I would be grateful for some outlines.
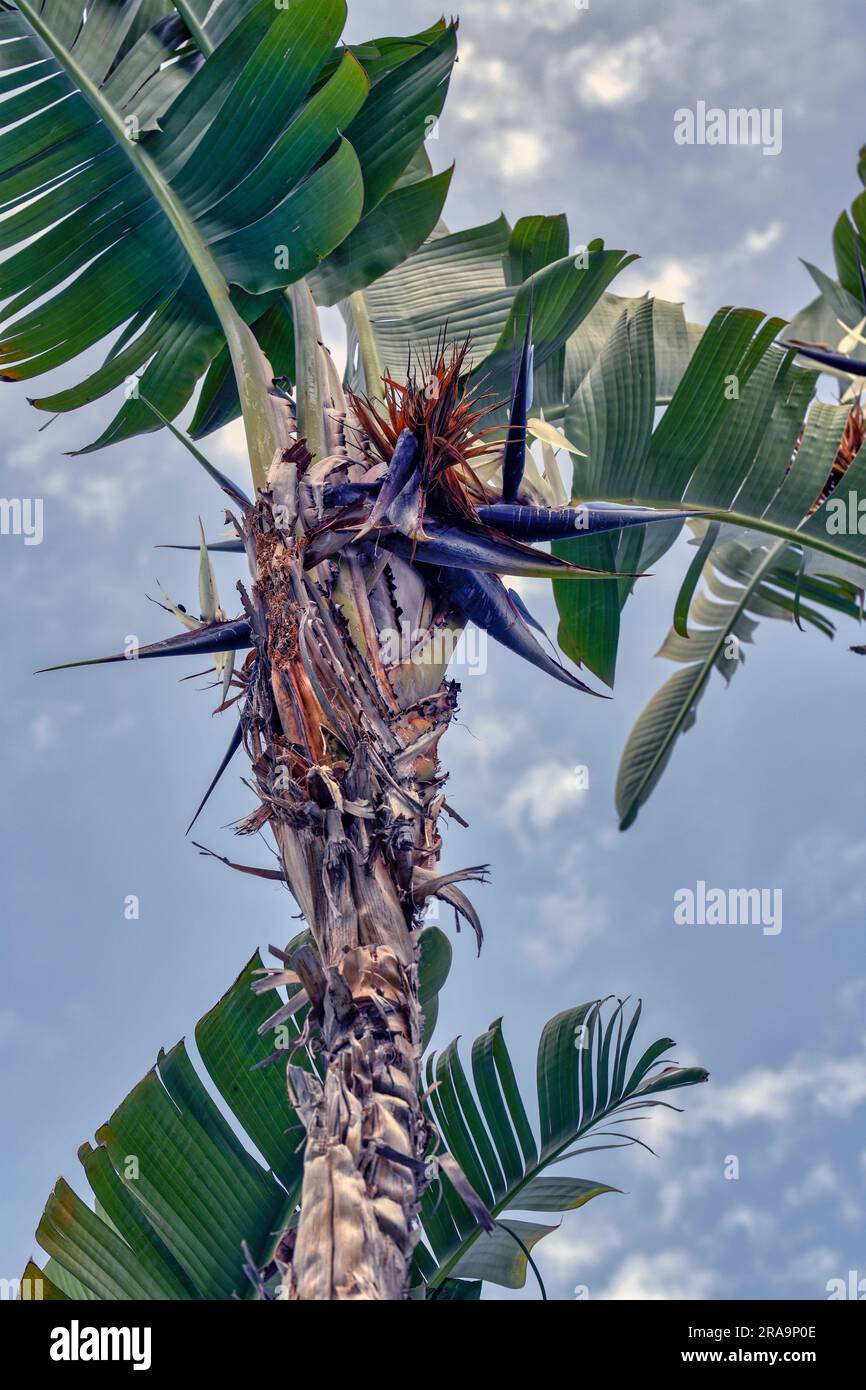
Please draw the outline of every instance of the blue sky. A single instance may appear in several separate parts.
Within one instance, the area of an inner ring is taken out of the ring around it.
[[[642,1135],[658,1152],[596,1153],[574,1172],[624,1188],[569,1216],[537,1252],[552,1297],[568,1299],[580,1284],[594,1297],[824,1298],[829,1278],[866,1277],[866,1030],[864,740],[858,724],[866,666],[847,646],[864,638],[850,625],[834,641],[765,623],[729,690],[716,678],[659,788],[629,833],[618,834],[611,800],[619,754],[635,717],[671,668],[653,657],[667,630],[687,551],[669,554],[627,609],[615,701],[582,699],[493,647],[483,674],[464,673],[460,720],[443,747],[451,772],[450,799],[471,824],[446,830],[447,866],[490,862],[493,882],[472,892],[488,933],[480,961],[466,932],[455,940],[455,967],[443,1000],[437,1042],[472,1037],[499,1014],[528,1096],[541,1025],[560,1008],[613,992],[644,998],[643,1037],[674,1036],[677,1060],[707,1065],[711,1085],[682,1094],[685,1113],[654,1121]],[[159,579],[178,600],[195,602],[195,559],[153,548],[220,524],[220,498],[175,442],[156,436],[79,460],[62,457],[108,418],[104,403],[45,429],[19,387],[3,389],[2,495],[45,497],[44,544],[0,537],[6,602],[6,717],[2,756],[5,931],[0,1013],[4,1118],[0,1276],[20,1272],[46,1193],[60,1172],[80,1187],[75,1151],[166,1047],[191,1030],[254,949],[295,930],[285,893],[199,858],[182,833],[229,736],[209,694],[159,664],[32,676],[38,665],[117,649],[129,632],[150,640],[170,630],[148,598]],[[830,228],[855,193],[862,64],[855,0],[796,6],[777,0],[722,0],[709,4],[539,0],[469,0],[461,12],[461,57],[432,154],[437,169],[458,158],[448,218],[454,228],[506,215],[567,211],[576,245],[597,237],[642,255],[613,288],[685,300],[688,317],[703,321],[720,304],[744,304],[790,316],[812,295],[799,255],[831,269]],[[672,895],[697,883],[782,889],[784,928],[675,926]],[[783,150],[676,145],[673,112],[696,104],[781,108]],[[422,28],[436,13],[423,3],[350,3],[350,36]],[[198,828],[203,841],[224,854],[237,848],[225,826],[251,805],[237,770],[224,781]],[[211,446],[221,465],[244,477],[236,430]],[[533,581],[524,589],[545,624],[556,625],[549,593]],[[238,572],[227,557],[218,573],[227,600]],[[140,896],[140,920],[124,920],[124,899]],[[589,790],[576,787],[575,765],[589,767]]]

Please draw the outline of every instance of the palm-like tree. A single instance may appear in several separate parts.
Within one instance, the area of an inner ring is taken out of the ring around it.
[[[568,344],[628,257],[595,243],[571,255],[563,219],[532,219],[451,235],[439,220],[449,178],[431,174],[422,139],[441,108],[456,48],[455,26],[340,49],[343,1],[201,0],[24,0],[0,6],[0,59],[7,122],[0,141],[4,246],[2,376],[21,382],[69,361],[116,330],[106,361],[81,384],[33,401],[42,410],[67,411],[125,384],[125,403],[93,448],[170,424],[229,497],[230,547],[245,551],[252,572],[237,617],[224,615],[202,537],[199,619],[166,599],[185,631],[132,653],[140,659],[212,654],[234,730],[224,764],[244,744],[259,803],[239,828],[272,832],[286,881],[309,927],[269,968],[254,965],[220,1008],[221,1044],[205,1062],[265,1155],[275,1148],[282,1185],[241,1152],[178,1049],[158,1063],[161,1083],[193,1137],[225,1197],[220,1219],[184,1209],[176,1173],[148,1173],[149,1197],[120,1175],[124,1124],[154,1125],[161,1101],[151,1085],[117,1116],[83,1161],[111,1226],[58,1186],[39,1232],[64,1274],[47,1280],[59,1297],[77,1280],[97,1296],[218,1297],[235,1291],[239,1267],[207,1253],[245,1250],[251,1287],[302,1299],[399,1299],[412,1287],[444,1294],[460,1279],[525,1260],[538,1231],[498,1219],[509,1207],[563,1211],[606,1188],[540,1174],[583,1134],[656,1093],[705,1079],[700,1068],[653,1070],[668,1039],[627,1068],[636,1017],[624,1029],[621,1005],[603,1028],[599,1000],[552,1020],[539,1048],[539,1149],[496,1026],[473,1050],[476,1103],[452,1047],[433,1069],[425,1098],[420,1061],[446,953],[441,934],[420,931],[428,898],[446,899],[480,932],[480,921],[458,883],[484,871],[439,872],[439,817],[458,814],[446,801],[438,745],[456,709],[457,687],[445,675],[455,636],[468,620],[576,691],[589,688],[546,649],[502,575],[545,575],[563,585],[627,585],[638,569],[535,550],[532,541],[645,536],[648,521],[679,525],[685,511],[568,503],[550,448],[569,441],[529,408],[560,419],[570,396]],[[251,495],[217,472],[172,423],[202,381],[192,431],[199,438],[241,411],[249,450]],[[315,304],[345,306],[351,361],[343,384],[322,342]],[[454,269],[475,276],[474,296],[444,322]],[[302,1169],[285,1152],[286,1124],[306,1133]],[[226,1074],[226,1017],[252,1030],[234,1035],[237,1068]],[[375,308],[375,294],[394,295],[393,277],[406,285],[388,322]],[[542,473],[527,452],[531,429],[549,448]],[[288,1052],[288,1098],[271,1090]],[[487,1229],[491,1241],[473,1265],[469,1250]],[[274,1033],[277,1046],[255,1056],[260,1035]],[[427,935],[426,998],[419,974]],[[278,1212],[279,1240],[265,1249]]]

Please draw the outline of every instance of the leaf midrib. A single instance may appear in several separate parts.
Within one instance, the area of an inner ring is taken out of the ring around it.
[[[181,243],[201,281],[225,334],[243,407],[252,475],[256,487],[264,485],[266,473],[278,441],[269,425],[267,388],[245,326],[232,306],[228,284],[208,246],[197,230],[194,222],[155,163],[136,141],[130,140],[120,116],[64,44],[57,39],[29,0],[18,0],[18,8],[30,26],[75,83],[80,93],[113,136],[117,145],[147,185]]]
[[[193,223],[154,162],[136,141],[129,139],[124,123],[93,81],[76,60],[72,52],[59,42],[34,8],[30,0],[18,0],[18,7],[34,30],[74,81],[80,93],[114,136],[118,146],[148,185],[183,244],[212,297],[219,296],[228,301],[228,290],[225,280],[207,246],[196,230]]]

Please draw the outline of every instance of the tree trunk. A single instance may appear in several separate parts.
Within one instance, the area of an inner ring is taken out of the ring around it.
[[[444,806],[436,747],[456,708],[457,685],[443,680],[445,662],[411,660],[406,644],[385,653],[407,611],[397,583],[412,581],[413,602],[424,608],[431,634],[447,625],[445,615],[433,612],[416,575],[369,564],[351,553],[304,572],[302,517],[309,498],[310,455],[302,441],[278,455],[254,513],[244,521],[250,551],[255,550],[256,581],[248,607],[256,639],[256,665],[249,681],[243,728],[262,804],[245,828],[253,830],[270,823],[288,883],[316,943],[292,962],[310,1003],[308,1034],[324,1065],[323,1077],[288,1063],[288,1090],[307,1128],[300,1218],[291,1261],[285,1268],[282,1296],[302,1300],[397,1300],[407,1295],[429,1135],[420,1097],[421,1010],[418,993],[418,933],[425,895],[432,890],[441,842],[436,822]],[[370,465],[362,447],[345,444],[340,416],[330,411],[336,454],[314,466],[316,475]]]

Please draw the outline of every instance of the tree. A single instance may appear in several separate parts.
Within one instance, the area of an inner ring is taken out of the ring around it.
[[[229,1297],[246,1273],[251,1289],[301,1299],[400,1299],[408,1294],[473,1297],[479,1277],[519,1279],[544,1228],[501,1218],[508,1209],[567,1210],[610,1188],[541,1171],[617,1114],[627,1123],[659,1094],[707,1078],[702,1068],[656,1067],[671,1041],[656,1042],[628,1068],[637,1017],[594,1000],[551,1020],[539,1043],[539,1148],[497,1023],[473,1047],[474,1098],[454,1044],[421,1076],[421,1052],[450,956],[444,935],[421,925],[428,898],[449,901],[482,938],[477,913],[459,886],[485,870],[439,871],[439,817],[450,814],[437,749],[457,706],[457,687],[446,675],[455,638],[469,620],[550,676],[585,694],[591,689],[541,644],[531,617],[501,575],[546,575],[561,587],[626,591],[640,566],[620,567],[621,535],[641,565],[648,535],[680,525],[691,505],[668,508],[566,501],[553,449],[576,447],[550,420],[571,421],[575,342],[628,257],[595,241],[573,253],[564,218],[527,218],[451,234],[440,220],[449,175],[432,175],[422,142],[443,103],[456,48],[456,25],[340,49],[343,0],[184,1],[138,0],[0,5],[0,56],[8,122],[0,139],[3,180],[3,378],[20,382],[68,362],[115,331],[108,357],[81,384],[33,401],[40,410],[67,411],[123,385],[124,405],[91,449],[168,426],[227,494],[232,538],[200,548],[200,617],[165,598],[183,633],[96,662],[213,655],[225,710],[239,715],[219,776],[243,744],[259,801],[240,829],[271,831],[287,883],[309,927],[266,968],[254,961],[200,1028],[200,1050],[214,1081],[274,1168],[266,1174],[241,1147],[179,1046],[137,1088],[81,1157],[99,1204],[94,1214],[59,1183],[38,1232],[53,1260],[44,1277],[53,1296]],[[252,496],[217,471],[173,422],[201,384],[190,432],[198,439],[242,412],[251,463]],[[621,316],[613,335],[649,352],[641,408],[655,404],[653,354],[676,315],[645,304]],[[252,571],[236,618],[221,609],[209,549],[243,550]],[[350,366],[344,384],[321,341],[316,306],[338,302],[347,316]],[[542,472],[527,448],[531,433],[545,446]],[[569,553],[549,555],[532,542],[559,542]],[[454,283],[472,287],[451,314]],[[291,1161],[303,1130],[303,1164]]]

